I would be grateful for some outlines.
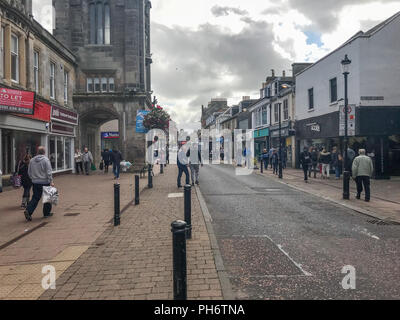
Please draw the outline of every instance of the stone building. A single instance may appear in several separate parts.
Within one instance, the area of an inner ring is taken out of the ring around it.
[[[75,139],[75,129],[78,121],[77,114],[74,110],[72,97],[75,84],[75,76],[76,60],[74,54],[58,41],[37,22],[32,17],[32,0],[16,0],[12,1],[0,0],[0,93],[0,167],[4,178],[13,173],[18,163],[28,152],[32,157],[36,155],[38,145],[45,145],[51,160],[54,172],[69,172],[73,170],[73,152]]]
[[[152,62],[150,50],[150,16],[151,2],[146,0],[53,0],[55,15],[55,37],[70,49],[77,57],[78,61],[76,91],[74,95],[74,104],[79,113],[80,120],[79,131],[79,147],[87,146],[92,150],[97,164],[100,159],[101,136],[100,131],[101,126],[111,120],[118,120],[120,137],[119,142],[119,147],[124,157],[136,165],[143,165],[145,157],[145,135],[135,132],[137,111],[150,108],[151,102],[151,77],[150,66]]]

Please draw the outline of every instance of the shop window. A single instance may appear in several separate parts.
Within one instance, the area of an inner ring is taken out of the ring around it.
[[[34,51],[34,88],[36,93],[39,93],[39,53],[36,51]]]
[[[11,78],[13,82],[19,82],[19,40],[17,36],[13,34],[11,36]]]
[[[1,171],[2,169],[3,174],[11,174],[14,169],[12,167],[12,136],[11,131],[2,129],[1,140],[1,148],[2,166]]]
[[[57,171],[65,169],[64,168],[64,145],[63,140],[65,140],[61,137],[57,137],[57,148],[56,152],[57,156]]]
[[[56,137],[50,137],[49,144],[49,157],[53,171],[57,170],[56,169]]]
[[[37,156],[37,151],[41,143],[41,135],[29,132],[16,131],[14,132],[15,144],[15,158],[16,164],[24,158],[27,153],[32,157]]]
[[[65,167],[66,169],[70,169],[72,168],[71,157],[71,153],[72,147],[71,138],[65,138]]]

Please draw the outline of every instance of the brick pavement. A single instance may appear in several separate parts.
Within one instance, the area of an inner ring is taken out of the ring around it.
[[[101,299],[146,300],[173,299],[172,246],[171,222],[178,219],[183,219],[183,198],[168,197],[169,194],[184,193],[176,188],[176,166],[170,165],[167,169],[165,174],[155,178],[154,188],[143,192],[141,196],[141,203],[138,207],[133,206],[121,216],[121,226],[117,227],[109,226],[106,229],[80,258],[65,271],[57,281],[57,290],[47,290],[40,298],[41,300],[56,299],[64,300],[87,299]],[[188,241],[187,246],[188,278],[188,299],[222,299],[222,292],[211,246],[200,204],[193,189],[192,200],[192,213],[193,239]]]
[[[59,276],[80,257],[104,231],[108,227],[113,216],[113,186],[114,182],[112,174],[106,175],[97,173],[88,177],[84,176],[67,175],[56,177],[55,182],[60,194],[60,202],[58,206],[53,208],[54,216],[49,219],[43,219],[40,204],[34,214],[32,222],[26,222],[22,211],[19,207],[21,202],[22,190],[14,190],[9,188],[0,194],[0,299],[37,299],[43,292],[41,282],[42,276],[41,271],[43,266],[50,264],[54,265]],[[119,182],[121,186],[121,209],[134,199],[133,174],[122,174]],[[141,191],[147,184],[147,179],[141,179]],[[158,166],[155,171],[157,175]]]
[[[302,170],[288,168],[283,171],[283,180],[279,180],[277,176],[273,174],[271,169],[264,171],[264,175],[277,180],[306,192],[316,195],[365,214],[369,215],[378,219],[391,221],[400,223],[400,180],[396,177],[390,180],[371,180],[371,202],[367,202],[355,199],[356,191],[356,186],[353,180],[350,181],[350,201],[342,200],[342,193],[343,179],[335,180],[334,174],[328,179],[321,179],[319,173],[316,179],[310,178],[308,184],[304,183],[304,175]]]

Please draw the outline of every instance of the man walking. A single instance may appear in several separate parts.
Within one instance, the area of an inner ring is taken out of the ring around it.
[[[92,154],[88,149],[87,147],[84,148],[84,152],[82,155],[82,159],[84,167],[84,168],[86,175],[89,175],[91,169],[91,165],[93,162],[93,158]]]
[[[311,179],[311,173],[313,170],[314,176],[315,179],[317,175],[317,169],[318,165],[319,155],[317,149],[314,147],[312,147],[311,150],[311,164],[309,170],[309,176]]]
[[[182,188],[181,181],[181,180],[183,173],[185,173],[186,179],[186,185],[190,184],[190,180],[188,168],[189,162],[187,157],[188,147],[187,143],[190,141],[190,137],[187,137],[186,141],[187,141],[186,145],[184,145],[179,149],[177,157],[177,164],[179,172],[178,174],[177,183],[178,188]]]
[[[114,179],[118,180],[120,176],[120,173],[121,163],[123,159],[121,152],[116,149],[114,149],[112,153],[112,159],[113,167]]]
[[[33,196],[26,209],[24,212],[25,217],[27,221],[32,221],[32,215],[41,199],[43,191],[43,186],[54,186],[53,182],[52,169],[50,161],[45,155],[45,149],[42,145],[38,149],[38,155],[31,160],[29,164],[28,171],[29,176],[32,181],[33,187]],[[43,214],[45,218],[50,217],[54,214],[51,213],[52,206],[49,202],[43,205]]]
[[[111,152],[107,149],[105,149],[102,153],[102,159],[104,163],[104,173],[107,174],[109,170],[109,168],[111,161]]]
[[[304,173],[304,180],[307,184],[308,182],[308,175],[309,167],[311,164],[312,163],[311,156],[310,152],[309,152],[307,147],[304,147],[303,151],[300,155],[300,162],[302,166]]]
[[[198,143],[196,147],[196,145],[192,145],[192,146],[188,151],[186,155],[190,160],[189,162],[190,166],[192,185],[192,186],[197,185],[199,185],[199,175],[200,165],[203,166],[201,154],[201,152]],[[190,151],[194,150],[193,151],[193,152]],[[197,152],[197,157],[196,155]]]
[[[373,173],[373,165],[372,161],[370,157],[366,156],[366,149],[359,149],[359,156],[354,159],[352,166],[352,173],[357,185],[357,199],[361,199],[361,194],[363,191],[363,185],[365,190],[365,201],[368,202],[370,201],[370,179]]]

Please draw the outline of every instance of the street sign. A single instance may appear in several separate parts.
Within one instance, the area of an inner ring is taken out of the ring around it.
[[[356,134],[356,114],[355,116],[356,105],[349,105],[348,108],[348,136],[355,136]],[[339,106],[339,135],[341,136],[345,136],[345,108],[343,105]]]

